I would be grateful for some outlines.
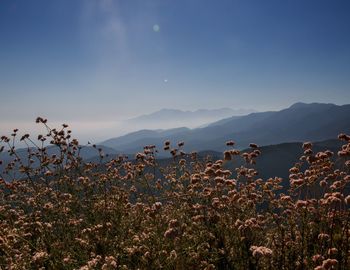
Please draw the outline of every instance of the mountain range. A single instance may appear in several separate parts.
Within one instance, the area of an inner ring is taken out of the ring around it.
[[[164,141],[170,140],[175,147],[178,141],[185,141],[185,150],[190,151],[194,150],[201,151],[205,150],[222,151],[226,148],[225,143],[228,140],[235,140],[237,149],[242,149],[252,142],[262,145],[276,144],[289,142],[320,141],[336,138],[339,133],[350,133],[350,105],[339,105],[319,103],[296,103],[288,108],[278,111],[256,112],[241,116],[233,116],[211,123],[204,127],[191,129],[186,127],[172,129],[158,130],[140,130],[123,136],[110,139],[100,143],[100,144],[124,153],[135,153],[142,150],[144,145],[155,144],[160,151],[160,155],[164,154],[161,149]]]
[[[175,109],[162,109],[158,111],[148,114],[146,114],[133,118],[127,120],[122,123],[122,127],[123,129],[135,131],[135,130],[146,129],[173,128],[186,126],[187,127],[194,128],[204,126],[209,123],[225,118],[233,116],[239,116],[248,114],[257,111],[250,109],[241,109],[222,108],[218,109],[201,109],[193,111],[186,111]]]
[[[174,109],[162,109],[153,113],[149,114],[142,115],[135,118],[130,119],[129,122],[159,122],[166,121],[164,122],[173,121],[183,121],[187,119],[195,120],[208,119],[222,119],[222,118],[234,115],[239,116],[248,114],[257,111],[249,109],[240,109],[222,108],[220,109],[211,109],[213,110],[205,109],[201,109],[194,111],[185,111]]]

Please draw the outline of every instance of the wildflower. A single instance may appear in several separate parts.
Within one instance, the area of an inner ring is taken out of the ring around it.
[[[154,208],[158,210],[162,207],[162,203],[160,202],[155,202],[154,204]]]
[[[294,179],[296,180],[291,180],[290,182],[291,186],[299,186],[303,184],[304,183],[304,179]]]
[[[175,238],[177,235],[177,230],[173,228],[169,228],[164,234],[165,239],[166,238],[170,238],[169,239],[171,238]]]
[[[25,139],[29,138],[29,134],[26,134],[22,136],[20,140],[21,141],[25,140]]]
[[[205,220],[205,216],[203,215],[198,215],[194,216],[191,218],[193,222],[201,222]]]
[[[255,258],[265,257],[269,257],[272,256],[272,250],[266,247],[262,246],[252,246],[251,245],[250,250]]]
[[[175,228],[179,226],[180,224],[178,220],[177,219],[173,219],[169,221],[169,227],[171,228]]]
[[[220,206],[220,202],[219,198],[216,197],[212,199],[212,205],[214,208],[218,208]]]
[[[340,150],[342,151],[338,151],[338,156],[343,157],[347,156],[348,154],[349,156],[349,152],[348,151]]]
[[[36,118],[36,123],[42,123],[43,122],[43,118],[39,117]]]
[[[137,153],[135,157],[137,160],[144,160],[146,157],[146,155],[142,153]]]
[[[230,152],[232,156],[239,155],[240,155],[240,151],[235,149],[231,150],[230,151]]]
[[[305,155],[312,155],[313,153],[314,152],[310,149],[306,149],[304,152]]]
[[[327,182],[325,180],[321,180],[323,181],[320,181],[320,186],[323,188],[327,187]]]
[[[159,190],[163,189],[162,188],[161,181],[159,178],[156,182],[156,188]]]
[[[186,160],[185,159],[181,159],[179,162],[180,167],[181,166],[184,166],[186,164]]]
[[[287,202],[291,201],[291,197],[286,195],[282,196],[281,197],[281,201]]]
[[[307,201],[302,200],[298,200],[296,203],[296,208],[303,208],[307,207],[308,203]]]
[[[215,180],[216,184],[222,184],[226,181],[225,180],[223,177],[221,177],[217,176],[219,177],[215,177],[214,182]]]
[[[350,195],[348,195],[344,200],[346,204],[350,205]]]
[[[228,186],[234,186],[232,187],[236,186],[236,180],[232,179],[227,179],[229,180],[225,180],[225,184]]]
[[[155,175],[151,173],[147,173],[146,175],[145,173],[145,179],[149,181],[153,180],[155,176],[153,176]]]
[[[323,267],[325,268],[323,269],[331,269],[332,267],[337,265],[338,263],[339,262],[335,259],[327,259],[323,261],[322,266]]]
[[[199,182],[201,180],[201,176],[198,174],[195,174],[191,175],[191,184],[195,184]]]
[[[53,209],[53,204],[49,202],[50,203],[46,203],[44,206],[44,208],[50,210],[48,209]]]
[[[96,267],[100,260],[101,260],[101,256],[97,255],[99,256],[97,256],[89,261],[87,262],[87,266],[90,268],[88,269]]]
[[[172,260],[176,260],[177,256],[177,254],[175,250],[172,250],[170,253],[169,259]]]
[[[312,143],[310,142],[304,142],[302,146],[302,148],[305,150],[313,148],[312,147]]]
[[[258,145],[254,143],[251,143],[248,145],[252,148],[258,148]]]
[[[105,264],[102,265],[102,269],[111,269],[109,268],[116,269],[117,267],[117,263],[115,257],[111,256],[107,256],[105,259]]]
[[[342,133],[338,135],[338,139],[345,141],[350,141],[350,136],[347,135],[343,133]]]
[[[70,256],[68,256],[64,258],[63,261],[63,262],[67,264],[71,262],[72,260]]]
[[[224,160],[226,160],[227,161],[232,159],[231,154],[231,152],[229,151],[225,151],[224,154]]]
[[[226,144],[228,146],[234,146],[235,142],[231,140],[232,141],[227,141]]]
[[[137,187],[136,189],[135,185],[132,185],[130,188],[130,192],[132,193],[136,193],[137,191]]]
[[[337,254],[338,250],[337,248],[330,248],[330,250],[329,248],[327,252],[328,254],[329,255],[333,255]]]
[[[316,154],[316,158],[321,159],[325,159],[329,157],[327,153],[323,152],[320,152]]]
[[[312,256],[312,260],[315,264],[316,263],[324,258],[319,254],[315,254],[317,255]]]
[[[261,151],[257,149],[255,149],[253,153],[256,155],[254,156],[259,156],[261,153]]]
[[[172,156],[176,156],[178,150],[175,148],[173,150],[172,148],[170,152]]]
[[[143,256],[144,258],[148,260],[149,259],[151,258],[151,253],[148,251],[146,251]]]
[[[46,252],[42,251],[38,252],[36,252],[32,258],[33,261],[36,262],[41,262],[47,258],[48,256],[48,254]]]
[[[330,237],[329,236],[328,234],[322,233],[318,235],[318,239],[321,241],[328,241]]]

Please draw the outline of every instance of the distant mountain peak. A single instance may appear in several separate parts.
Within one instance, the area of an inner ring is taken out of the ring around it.
[[[249,109],[235,109],[224,107],[225,108],[211,109],[206,109],[188,110],[184,110],[168,108],[163,108],[157,111],[147,114],[141,115],[137,117],[130,119],[131,120],[136,120],[141,119],[143,120],[147,118],[148,119],[161,116],[162,117],[166,116],[175,117],[181,117],[181,119],[184,115],[193,117],[210,116],[216,116],[216,115],[220,117],[224,116],[243,115],[248,114],[252,112],[256,112],[255,110]]]
[[[227,108],[209,109],[185,110],[164,108],[149,114],[145,114],[128,120],[127,123],[135,126],[139,129],[145,128],[148,129],[156,129],[160,128],[181,127],[186,126],[189,127],[197,127],[225,118],[233,116],[239,116],[246,115],[250,113],[255,112],[255,110],[245,109],[235,109]]]
[[[309,104],[302,102],[297,102],[293,104],[288,108],[298,108],[307,106]]]
[[[336,106],[335,104],[329,103],[315,103],[317,102],[311,103],[297,102],[295,103],[288,108],[293,109],[295,109],[308,107],[315,106]]]

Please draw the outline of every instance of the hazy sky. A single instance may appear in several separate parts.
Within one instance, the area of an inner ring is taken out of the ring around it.
[[[288,106],[297,101],[314,102],[350,103],[350,1],[345,0],[142,0],[55,0],[0,0],[0,132],[4,133],[8,127],[31,125],[38,114],[52,121],[73,123],[82,130],[96,129],[107,130],[115,121],[164,108],[190,109],[230,107],[235,108],[250,108],[258,110],[278,109]]]

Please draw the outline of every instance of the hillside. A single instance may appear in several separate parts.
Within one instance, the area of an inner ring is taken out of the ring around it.
[[[225,147],[224,143],[226,140],[233,139],[237,142],[237,147],[241,149],[245,148],[250,142],[254,142],[263,145],[300,141],[320,141],[335,138],[341,132],[350,132],[350,105],[346,105],[340,106],[332,104],[327,104],[313,103],[309,104],[301,103],[296,103],[288,108],[278,111],[274,111],[254,113],[245,116],[228,118],[213,123],[206,127],[191,129],[182,128],[178,130],[174,129],[168,130],[168,135],[164,130],[160,132],[156,131],[145,130],[128,134],[122,137],[114,138],[100,143],[125,153],[136,153],[145,145],[154,144],[161,150],[163,141],[169,140],[175,143],[179,141],[186,141],[185,150],[190,151],[195,150],[199,151],[208,149],[218,151],[222,151]]]

